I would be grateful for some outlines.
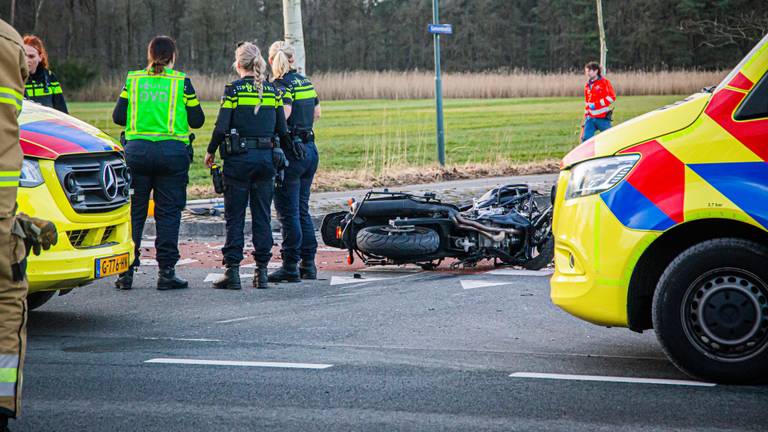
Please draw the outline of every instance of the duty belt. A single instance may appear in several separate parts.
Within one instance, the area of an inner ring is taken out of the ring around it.
[[[305,143],[309,142],[314,141],[315,136],[313,130],[294,130],[292,133],[293,136],[297,136],[298,137]]]
[[[254,149],[270,149],[274,148],[274,144],[272,138],[259,137],[257,138],[241,138],[246,144],[247,148]]]

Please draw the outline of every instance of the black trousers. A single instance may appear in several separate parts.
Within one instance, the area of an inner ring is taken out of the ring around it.
[[[155,241],[156,259],[161,269],[174,267],[180,258],[178,243],[181,213],[186,204],[186,191],[190,161],[187,145],[180,141],[168,141],[154,142],[142,140],[131,140],[126,143],[126,161],[131,170],[133,178],[132,187],[134,191],[131,202],[132,236],[135,244],[136,256],[133,266],[138,266],[140,262],[140,246],[148,210],[150,194],[152,193],[155,204],[154,211],[157,235]]]
[[[268,263],[272,255],[273,238],[271,228],[271,206],[274,190],[274,179],[276,171],[272,159],[272,149],[249,149],[246,154],[228,156],[224,162],[225,191],[224,195],[226,228],[226,240],[222,250],[225,265],[239,265],[243,258],[243,251],[245,242],[244,231],[246,208],[250,207],[252,219],[252,240],[254,248],[253,256],[258,263]]]
[[[312,220],[309,210],[310,189],[319,163],[319,156],[317,148],[314,142],[311,141],[305,144],[306,158],[302,160],[295,160],[289,152],[289,165],[285,170],[285,176],[282,187],[276,189],[274,199],[276,211],[282,227],[282,234],[281,255],[283,260],[289,262],[296,262],[300,260],[308,262],[314,261],[318,245]]]

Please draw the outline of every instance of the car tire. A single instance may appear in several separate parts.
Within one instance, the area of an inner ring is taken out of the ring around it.
[[[28,310],[35,310],[43,305],[53,297],[56,291],[38,291],[40,292],[29,293],[27,296],[27,300]]]
[[[440,245],[439,234],[433,229],[422,227],[415,227],[410,231],[395,232],[389,231],[387,226],[366,227],[358,233],[356,238],[357,246],[361,251],[375,255],[394,259],[419,258],[437,251]]]
[[[734,238],[722,238],[703,242],[690,247],[669,264],[659,280],[653,299],[652,316],[657,338],[668,357],[679,369],[696,378],[714,382],[734,384],[755,384],[768,382],[768,264],[768,248],[752,241]]]

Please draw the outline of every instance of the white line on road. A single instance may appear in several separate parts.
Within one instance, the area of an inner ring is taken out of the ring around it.
[[[232,319],[217,321],[214,323],[221,324],[230,323],[244,321],[258,318],[258,316],[249,316],[245,317],[237,318]]]
[[[199,342],[223,342],[219,339],[195,338],[188,338],[166,337],[143,337],[140,339],[147,340],[161,340],[176,341]]]
[[[583,375],[560,374],[542,373],[515,372],[509,377],[518,378],[549,379],[550,380],[567,380],[580,381],[603,382],[628,383],[688,386],[712,387],[717,384],[694,381],[682,380],[658,379],[623,377],[605,376]]]
[[[162,364],[200,365],[225,366],[252,367],[282,368],[301,369],[315,369],[317,370],[331,368],[334,365],[328,364],[296,363],[278,362],[235,361],[213,360],[189,359],[158,358],[145,361],[145,363]]]

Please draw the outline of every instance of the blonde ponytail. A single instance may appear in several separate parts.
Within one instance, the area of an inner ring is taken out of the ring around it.
[[[254,114],[257,114],[261,105],[263,93],[263,84],[265,79],[266,63],[261,55],[259,48],[253,43],[249,42],[245,42],[236,49],[235,55],[236,59],[233,68],[239,67],[244,70],[253,73],[254,77],[254,82],[258,90],[259,98],[259,102],[254,109]]]
[[[270,46],[269,53],[269,57],[271,64],[272,74],[275,79],[280,79],[292,69],[292,64],[294,60],[295,52],[294,48],[288,43],[284,41],[276,41]]]

